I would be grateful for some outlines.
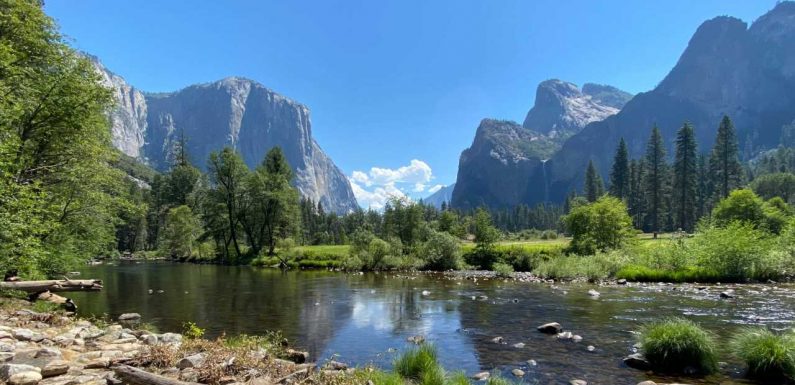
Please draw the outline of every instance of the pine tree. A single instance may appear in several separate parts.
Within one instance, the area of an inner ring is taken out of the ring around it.
[[[628,210],[633,220],[634,226],[640,229],[643,225],[643,221],[645,213],[645,199],[644,178],[645,164],[643,160],[640,160],[632,160],[630,163],[630,180],[629,185],[630,191],[628,201]]]
[[[620,199],[627,199],[629,194],[629,158],[627,146],[625,141],[622,136],[615,154],[610,177],[610,194]]]
[[[697,180],[698,182],[696,204],[696,218],[700,218],[707,214],[710,209],[708,205],[709,199],[712,193],[708,167],[708,162],[707,157],[703,154],[699,154],[697,161]]]
[[[586,171],[584,192],[588,202],[594,202],[600,197],[604,194],[604,185],[601,177],[595,167],[593,161],[589,161],[589,163]]]
[[[674,217],[674,227],[690,232],[695,228],[697,203],[697,162],[695,133],[693,127],[689,123],[685,123],[681,129],[677,132],[675,159],[674,163],[673,182],[672,206]]]
[[[667,211],[666,204],[666,198],[668,187],[668,166],[665,158],[666,156],[664,143],[658,127],[654,126],[647,147],[645,158],[645,180],[644,184],[645,190],[645,198],[647,206],[646,219],[649,230],[655,234],[661,230],[665,223],[665,216]]]
[[[709,168],[713,183],[715,196],[713,197],[716,201],[727,197],[731,191],[739,187],[741,183],[742,168],[738,156],[738,142],[733,124],[728,116],[724,116],[719,126],[715,143],[710,156]]]

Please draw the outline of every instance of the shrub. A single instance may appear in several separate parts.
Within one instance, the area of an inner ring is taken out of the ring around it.
[[[693,239],[693,251],[698,259],[698,265],[705,270],[711,270],[728,280],[739,281],[750,279],[764,279],[776,274],[771,268],[771,262],[768,258],[770,250],[767,234],[757,229],[749,222],[740,222],[736,221],[730,223],[725,227],[710,227],[701,230],[700,234]]]
[[[424,344],[420,346],[409,350],[400,355],[394,362],[394,371],[404,378],[417,381],[422,381],[425,373],[433,371],[438,366],[436,349],[431,344]]]
[[[793,214],[793,210],[781,197],[774,197],[767,201],[763,204],[764,222],[764,228],[774,234],[780,234]]]
[[[205,330],[199,327],[193,322],[185,322],[183,325],[183,334],[186,338],[191,339],[199,339],[203,337],[205,333]]]
[[[577,206],[572,208],[569,214],[563,217],[563,221],[572,237],[569,250],[574,253],[584,255],[591,255],[599,251],[605,251],[622,247],[634,236],[632,221],[627,212],[626,206],[619,198],[604,196],[592,203]]]
[[[492,376],[487,380],[486,385],[512,385],[511,381],[508,380],[498,375],[494,375],[496,376]]]
[[[731,192],[729,196],[721,200],[712,211],[712,218],[716,221],[718,225],[724,226],[736,221],[746,222],[751,224],[755,227],[760,227],[764,222],[763,201],[753,191],[746,189],[739,189]]]
[[[512,277],[514,271],[513,267],[509,264],[503,263],[497,263],[493,264],[493,270],[496,274],[497,277],[503,277],[505,278]]]
[[[730,345],[734,355],[743,360],[748,368],[748,375],[752,377],[772,379],[795,378],[795,336],[792,332],[785,334],[776,334],[767,329],[746,328],[733,337]]]
[[[574,279],[583,278],[593,282],[603,280],[607,278],[615,276],[618,271],[627,264],[628,256],[619,250],[614,250],[606,253],[598,253],[592,256],[586,256],[570,255],[540,262],[533,272],[540,277],[558,279]]]
[[[400,249],[399,242],[392,244],[379,238],[367,231],[358,230],[354,233],[348,257],[341,265],[347,270],[387,270],[396,268],[400,266]]]
[[[462,264],[460,243],[456,237],[444,232],[431,231],[428,238],[419,249],[419,259],[423,260],[424,265],[423,269],[440,271],[445,270],[457,270],[461,268]]]
[[[682,372],[686,367],[691,367],[705,374],[713,373],[717,368],[717,361],[715,344],[712,335],[693,322],[682,318],[673,318],[649,324],[642,328],[640,338],[641,350],[646,358],[655,370],[665,372]]]

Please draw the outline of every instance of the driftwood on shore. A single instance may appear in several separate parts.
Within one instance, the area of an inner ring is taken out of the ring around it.
[[[118,379],[127,384],[140,385],[201,385],[196,383],[181,381],[155,374],[127,365],[116,365],[111,368]]]
[[[98,291],[102,289],[102,281],[97,279],[72,280],[68,279],[60,280],[24,281],[16,281],[0,282],[0,288],[18,290],[30,293],[58,292],[81,291]]]

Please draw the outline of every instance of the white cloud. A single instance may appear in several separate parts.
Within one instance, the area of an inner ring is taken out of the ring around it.
[[[349,178],[356,198],[360,206],[377,210],[382,209],[391,197],[408,197],[404,191],[410,190],[415,193],[425,192],[430,181],[434,178],[431,167],[424,161],[414,159],[407,165],[394,169],[378,167],[372,167],[368,172],[358,171],[353,171]]]
[[[447,187],[446,186],[439,184],[433,186],[428,189],[428,192],[432,194],[435,193],[445,187]]]

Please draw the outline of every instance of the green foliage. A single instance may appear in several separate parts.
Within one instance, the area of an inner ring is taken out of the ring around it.
[[[59,274],[81,260],[107,252],[115,246],[115,229],[121,211],[129,209],[122,172],[111,167],[114,154],[110,145],[110,131],[105,113],[112,104],[112,94],[102,84],[89,59],[77,54],[59,34],[53,21],[45,15],[38,1],[7,1],[0,4],[0,97],[0,260],[4,268],[17,268],[26,279]]]
[[[692,253],[697,256],[698,266],[706,270],[714,271],[724,279],[738,281],[749,279],[765,279],[777,273],[770,270],[775,268],[775,264],[768,260],[771,243],[767,234],[757,229],[751,223],[734,221],[723,227],[712,226],[701,230],[699,235],[693,239]]]
[[[595,167],[592,160],[588,164],[585,176],[584,194],[588,202],[594,202],[604,194],[604,184],[601,176]]]
[[[646,325],[642,328],[639,340],[643,354],[656,371],[667,372],[681,372],[687,367],[691,367],[705,374],[709,374],[717,371],[717,356],[715,343],[712,335],[692,321],[680,318],[672,318]]]
[[[401,251],[399,239],[390,243],[379,238],[370,232],[363,230],[358,230],[353,236],[348,258],[343,263],[343,267],[347,270],[364,270],[368,271],[389,270],[395,269],[401,267]]]
[[[731,191],[727,198],[721,200],[712,211],[712,218],[720,225],[724,225],[736,221],[746,222],[756,227],[760,227],[764,221],[763,201],[753,191],[746,189]]]
[[[629,257],[619,249],[605,253],[601,252],[590,256],[566,255],[538,262],[537,266],[532,270],[536,275],[546,278],[567,280],[580,279],[586,279],[591,282],[597,282],[615,276],[618,271],[626,265]]]
[[[408,350],[403,353],[394,361],[393,366],[395,372],[399,374],[403,378],[422,382],[426,373],[432,373],[438,369],[439,365],[437,361],[437,353],[435,347],[429,344],[423,344],[418,347]]]
[[[643,184],[645,191],[644,195],[646,204],[645,211],[645,222],[648,229],[652,232],[658,232],[663,229],[664,218],[668,208],[666,199],[670,185],[669,182],[669,170],[666,160],[665,146],[658,127],[654,126],[646,148],[643,176],[644,177]]]
[[[628,214],[625,204],[617,198],[609,196],[605,196],[592,203],[575,207],[562,220],[573,237],[569,248],[572,252],[583,255],[590,255],[600,251],[605,251],[622,247],[634,236],[631,219]]]
[[[161,242],[160,243],[161,252],[167,256],[178,259],[189,259],[199,253],[199,244],[196,240],[202,232],[201,225],[199,218],[194,215],[190,207],[183,205],[169,210],[165,220],[165,224]]]
[[[698,190],[697,175],[697,162],[695,133],[693,128],[689,123],[685,123],[683,127],[677,132],[675,159],[673,169],[672,209],[674,213],[675,223],[675,228],[690,232],[695,228],[697,209],[697,194]]]
[[[183,334],[186,338],[191,339],[199,339],[203,337],[205,333],[205,330],[199,327],[193,322],[185,322],[183,325]]]
[[[757,328],[746,328],[733,337],[730,345],[733,354],[744,361],[748,369],[747,374],[751,377],[774,380],[791,379],[795,378],[795,333],[789,332],[778,334],[767,329]]]
[[[498,262],[493,264],[492,270],[495,272],[497,277],[509,278],[513,276],[514,270],[512,265],[505,263]]]
[[[785,202],[791,203],[795,203],[795,174],[788,172],[777,172],[760,176],[755,179],[749,184],[749,188],[765,200],[780,196]]]
[[[486,381],[486,385],[512,385],[511,381],[505,378],[498,375],[493,375]]]
[[[742,179],[742,167],[739,161],[738,148],[738,144],[735,129],[731,120],[728,116],[724,116],[719,126],[714,145],[709,160],[709,170],[717,199],[722,199],[728,196],[730,192],[740,187]]]
[[[493,263],[497,261],[498,256],[494,249],[494,245],[499,239],[499,231],[493,226],[490,214],[484,208],[479,208],[474,215],[474,232],[476,247],[474,252],[476,257],[471,261],[482,269],[491,269]]]
[[[418,258],[422,260],[424,264],[423,268],[429,270],[443,271],[444,270],[457,270],[461,268],[463,263],[460,243],[457,238],[445,232],[431,231],[427,239],[422,245],[419,250]]]
[[[625,199],[629,198],[630,192],[630,169],[628,149],[626,143],[622,137],[616,150],[610,175],[610,184],[609,191],[611,195],[620,199]]]

